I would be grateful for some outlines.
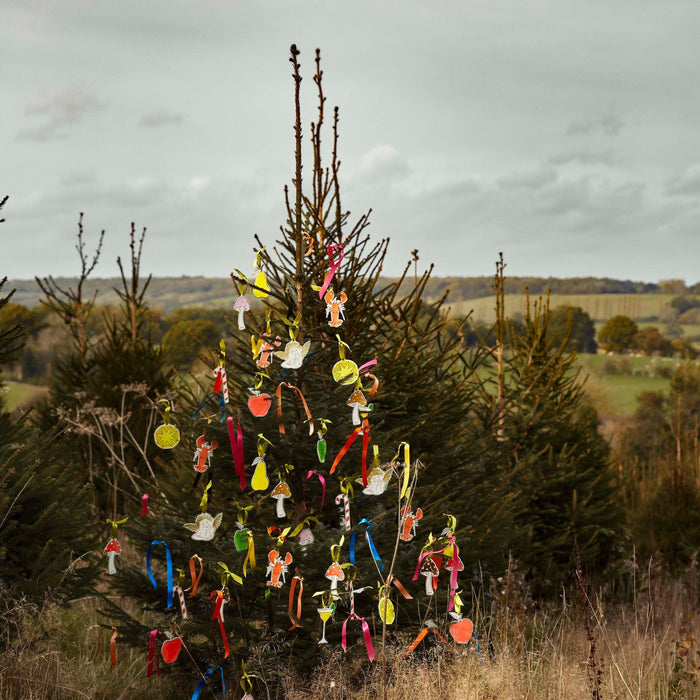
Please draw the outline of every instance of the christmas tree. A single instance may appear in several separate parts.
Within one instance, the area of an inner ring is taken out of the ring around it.
[[[106,600],[104,612],[124,640],[143,647],[154,661],[163,638],[162,658],[172,662],[185,647],[172,672],[192,675],[203,683],[233,678],[252,688],[260,679],[280,681],[289,668],[311,668],[323,655],[324,642],[343,645],[349,659],[374,660],[378,641],[384,662],[388,627],[407,642],[391,652],[403,651],[430,619],[438,621],[442,644],[450,631],[462,642],[467,640],[467,620],[460,624],[458,520],[454,510],[429,509],[416,485],[430,481],[433,464],[448,464],[456,472],[468,462],[463,430],[481,387],[474,374],[481,355],[464,355],[460,337],[447,322],[442,300],[429,304],[422,299],[430,271],[406,284],[409,265],[400,279],[387,284],[379,281],[389,239],[373,243],[367,233],[368,214],[352,224],[340,201],[337,108],[333,111],[330,165],[323,165],[322,144],[326,115],[319,51],[314,79],[320,101],[310,135],[313,168],[309,181],[302,181],[301,73],[296,46],[291,46],[295,113],[295,170],[291,189],[285,189],[287,221],[273,247],[259,240],[251,258],[238,261],[232,279],[236,294],[230,334],[215,351],[212,375],[184,388],[178,403],[162,403],[162,423],[154,433],[155,442],[172,458],[168,472],[149,488],[148,509],[122,525],[130,551],[109,581],[114,592],[139,601],[140,615]],[[112,523],[110,535],[123,529]]]

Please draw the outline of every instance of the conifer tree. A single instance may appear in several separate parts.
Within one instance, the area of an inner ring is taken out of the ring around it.
[[[72,465],[52,449],[53,433],[34,430],[25,415],[14,416],[4,410],[3,385],[0,375],[0,585],[9,588],[10,595],[19,596],[41,603],[47,594],[57,599],[68,599],[87,593],[96,569],[89,555],[94,551],[96,530],[89,514],[90,489],[75,480]],[[21,326],[0,327],[0,368],[18,355],[26,334]],[[12,296],[12,292],[0,297],[0,309],[6,305]],[[0,281],[0,294],[6,282],[5,278]],[[0,201],[0,210],[7,199]]]
[[[429,482],[434,464],[456,470],[468,463],[462,428],[481,387],[474,377],[480,353],[463,354],[459,335],[448,329],[442,301],[429,305],[422,298],[430,271],[414,279],[408,292],[400,294],[409,266],[398,281],[381,286],[379,279],[389,240],[372,242],[366,231],[368,214],[352,223],[339,198],[338,109],[333,112],[330,165],[322,163],[322,137],[327,116],[318,51],[314,79],[319,98],[317,117],[310,130],[313,169],[307,181],[302,181],[301,73],[296,46],[290,49],[295,92],[295,167],[291,190],[285,188],[287,220],[274,246],[258,239],[255,254],[239,261],[232,277],[237,294],[262,299],[262,312],[237,299],[230,337],[223,341],[211,377],[202,379],[190,399],[191,413],[175,412],[162,418],[178,426],[183,442],[172,450],[178,463],[152,492],[148,516],[128,520],[128,540],[139,565],[122,567],[109,581],[122,596],[135,596],[146,609],[140,620],[106,602],[105,613],[120,625],[120,638],[144,646],[154,630],[183,638],[199,672],[223,664],[228,678],[240,668],[239,661],[256,663],[256,673],[278,666],[309,667],[318,660],[322,627],[317,608],[334,610],[324,635],[338,645],[345,619],[352,658],[367,659],[363,626],[377,614],[377,604],[387,596],[397,608],[395,627],[416,633],[425,616],[444,619],[456,593],[444,571],[435,596],[419,593],[424,581],[412,582],[421,548],[431,528],[444,537],[426,545],[426,551],[448,547],[444,563],[458,562],[457,547],[451,548],[458,520],[450,509],[432,512],[414,483]],[[204,572],[196,596],[186,599],[187,619],[167,594],[167,572],[160,564],[170,556],[173,586],[191,587],[190,564]],[[387,578],[390,571],[421,603],[407,603]],[[280,482],[288,487],[287,502],[278,509],[271,496]],[[345,583],[332,583],[326,574],[337,560]],[[155,586],[142,564],[149,550]],[[221,381],[226,368],[228,404]],[[218,610],[228,597],[223,624]],[[401,526],[406,542],[397,538]]]

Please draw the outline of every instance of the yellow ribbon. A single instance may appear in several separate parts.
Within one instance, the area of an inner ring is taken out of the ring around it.
[[[200,506],[202,513],[207,512],[208,502],[208,493],[212,486],[212,482],[210,480],[204,490],[202,498],[200,502]]]
[[[248,545],[246,557],[244,561],[242,570],[244,578],[247,575],[246,570],[248,562],[250,564],[251,570],[256,568],[256,564],[254,542],[252,534],[249,530],[247,536]]]
[[[230,571],[227,565],[223,562],[217,562],[222,569],[220,574],[221,585],[223,589],[227,584],[229,579],[231,579],[240,585],[243,585],[243,579],[239,576]]]
[[[333,544],[330,548],[332,560],[333,562],[337,563],[339,560],[342,546],[344,542],[344,536],[341,536],[340,542],[337,544]]]
[[[111,537],[116,538],[118,526],[126,523],[129,517],[127,516],[121,520],[115,521],[106,518],[106,523],[111,525]]]
[[[312,522],[319,523],[318,518],[314,516],[310,516],[306,518],[293,529],[290,534],[290,537],[296,537],[300,533],[303,528],[308,526]]]

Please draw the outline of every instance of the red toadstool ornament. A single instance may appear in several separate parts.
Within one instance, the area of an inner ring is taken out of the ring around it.
[[[114,559],[116,555],[120,555],[122,551],[117,539],[113,537],[108,542],[103,552],[108,556],[108,572],[111,576],[117,573]]]
[[[436,585],[436,582],[439,572],[438,566],[430,556],[424,558],[420,568],[420,574],[426,577],[425,590],[426,595],[433,596]]]

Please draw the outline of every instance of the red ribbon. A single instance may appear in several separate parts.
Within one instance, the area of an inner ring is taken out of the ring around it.
[[[148,494],[143,494],[142,499],[142,505],[141,510],[140,517],[147,516],[149,515],[148,502]]]
[[[160,631],[157,629],[153,629],[150,633],[148,651],[148,656],[147,677],[151,677],[153,673],[154,659],[155,661],[155,667],[157,675],[161,676],[159,665],[159,656],[155,655],[155,648],[156,638],[160,635]]]
[[[451,564],[452,562],[450,581],[450,594],[448,608],[448,612],[454,610],[454,598],[456,594],[457,586],[458,564],[458,554],[454,536],[450,535],[448,539],[452,547],[452,553]]]
[[[213,590],[210,595],[210,600],[214,601],[216,599],[214,610],[211,619],[218,619],[220,631],[224,645],[225,653],[224,658],[227,658],[230,652],[230,649],[223,624],[222,612],[223,598],[223,592],[220,590]]]
[[[371,663],[374,659],[374,655],[368,623],[367,623],[365,618],[359,616],[353,612],[346,619],[343,624],[342,629],[341,641],[343,650],[347,651],[347,641],[346,630],[347,622],[351,619],[355,619],[361,622],[368,656]]]
[[[289,629],[289,631],[293,630],[299,626],[299,622],[301,618],[302,606],[303,578],[298,576],[294,576],[291,582],[288,606],[288,613],[293,624]],[[297,580],[299,583],[299,589],[297,597],[296,613],[293,613],[294,596]]]
[[[354,429],[348,438],[345,444],[336,457],[330,469],[330,474],[334,473],[338,465],[350,448],[359,434],[363,432],[362,467],[362,474],[363,486],[368,486],[367,471],[367,453],[370,440],[370,428],[368,420],[364,419],[362,425]]]
[[[319,299],[323,300],[324,295],[330,284],[344,257],[344,251],[342,246],[338,244],[330,244],[327,249],[329,256],[329,262],[330,268],[319,291]],[[337,263],[333,258],[337,256]]]
[[[241,491],[245,490],[246,486],[245,465],[242,430],[239,421],[236,421],[236,427],[235,432],[233,426],[233,418],[229,416],[227,419],[227,425],[231,448],[235,471],[239,478]]]
[[[314,423],[305,399],[300,389],[294,385],[282,381],[278,386],[276,392],[277,403],[276,412],[279,422],[279,434],[285,434],[285,428],[282,419],[282,405],[281,390],[283,386],[297,391],[301,400],[308,419],[309,427],[309,436],[313,435],[314,429]]]
[[[323,475],[319,471],[315,470],[308,470],[306,477],[306,481],[313,475],[317,476],[322,486],[322,499],[321,506],[318,512],[322,511],[323,506],[325,501],[326,485],[325,479]],[[304,509],[306,506],[304,503]]]

